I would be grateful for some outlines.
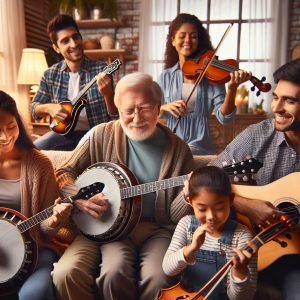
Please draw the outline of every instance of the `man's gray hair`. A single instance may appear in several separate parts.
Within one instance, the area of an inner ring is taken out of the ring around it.
[[[147,74],[139,72],[135,72],[137,73],[132,73],[125,76],[119,80],[116,86],[115,91],[114,101],[116,106],[118,107],[120,103],[120,98],[123,92],[128,90],[132,90],[139,91],[139,90],[148,91],[152,94],[152,98],[151,100],[156,102],[156,104],[161,105],[163,95],[160,87],[157,82],[155,82],[151,76]]]

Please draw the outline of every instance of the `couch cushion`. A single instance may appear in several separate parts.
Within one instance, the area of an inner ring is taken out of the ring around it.
[[[41,150],[41,152],[47,156],[50,160],[52,163],[54,169],[55,169],[60,165],[61,165],[64,160],[69,156],[72,151],[65,151],[47,150]]]

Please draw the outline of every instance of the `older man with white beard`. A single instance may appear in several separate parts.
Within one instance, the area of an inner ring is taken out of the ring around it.
[[[96,126],[89,136],[74,152],[71,159],[64,164],[57,172],[58,182],[63,191],[66,186],[73,184],[77,176],[92,164],[99,162],[111,162],[125,165],[133,172],[140,183],[145,183],[177,176],[189,173],[193,167],[193,158],[189,147],[166,127],[158,123],[162,94],[159,85],[148,75],[141,73],[134,73],[126,76],[119,81],[116,87],[114,100],[119,112],[120,119]],[[106,300],[113,299],[134,300],[132,299],[152,300],[157,298],[162,287],[171,283],[162,270],[162,261],[171,239],[175,224],[190,209],[184,198],[181,187],[146,194],[142,196],[142,209],[140,221],[130,234],[126,238],[106,244],[100,246],[101,254],[100,276],[96,280],[100,296]],[[86,239],[82,234],[78,234],[75,240],[65,253],[54,269],[54,281],[61,299],[94,299],[93,292],[93,276],[97,271],[97,265],[100,261],[100,254],[99,247],[93,242]],[[87,200],[76,201],[78,208],[96,218],[100,218],[109,207],[111,201],[104,193],[100,193]]]

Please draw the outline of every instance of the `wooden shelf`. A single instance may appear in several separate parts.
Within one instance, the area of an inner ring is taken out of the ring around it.
[[[76,22],[79,28],[83,29],[100,28],[117,28],[125,26],[123,25],[125,24],[121,21],[108,19],[104,18],[106,19],[101,19],[95,20],[91,19],[81,20],[77,20]]]
[[[99,49],[93,49],[91,50],[84,50],[84,52],[89,58],[96,59],[102,59],[115,58],[119,58],[123,59],[127,61],[129,60],[133,60],[138,59],[133,55],[128,55],[125,49],[111,49],[107,50]]]

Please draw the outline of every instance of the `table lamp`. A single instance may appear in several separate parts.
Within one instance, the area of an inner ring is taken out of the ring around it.
[[[41,49],[29,48],[24,48],[22,51],[22,55],[17,80],[17,84],[31,85],[30,94],[34,94],[37,92],[39,84],[44,72],[48,67],[45,56],[45,52]]]

